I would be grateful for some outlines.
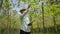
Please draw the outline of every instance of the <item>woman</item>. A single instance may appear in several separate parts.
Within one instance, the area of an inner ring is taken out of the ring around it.
[[[21,8],[19,12],[20,18],[21,21],[19,22],[21,23],[20,26],[20,34],[30,34],[30,26],[29,28],[30,22],[28,12],[29,12],[28,9],[30,8],[31,4],[29,4],[27,8]]]

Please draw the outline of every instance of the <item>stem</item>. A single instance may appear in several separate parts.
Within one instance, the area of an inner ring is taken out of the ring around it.
[[[45,34],[45,30],[44,21],[44,13],[43,2],[42,5],[42,17],[43,21],[42,19],[43,25],[44,34]]]

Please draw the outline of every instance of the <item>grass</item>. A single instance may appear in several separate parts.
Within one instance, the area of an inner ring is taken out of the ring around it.
[[[12,31],[7,32],[9,31],[5,31],[1,33],[0,31],[0,34],[19,34],[19,31],[14,31],[10,30]],[[33,34],[57,34],[54,32],[49,32],[45,33],[41,32],[33,32]],[[60,34],[59,32],[58,34]],[[31,32],[31,34],[32,34],[32,33]]]
[[[48,33],[50,32],[46,33],[40,33],[42,32],[38,33],[32,33],[35,34],[57,34],[53,32]],[[60,34],[59,32],[58,34]]]

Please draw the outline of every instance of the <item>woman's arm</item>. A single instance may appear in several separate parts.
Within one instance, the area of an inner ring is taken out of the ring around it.
[[[28,13],[28,9],[30,8],[31,4],[30,5],[29,3],[28,8],[24,8],[19,11],[22,15],[22,16]]]

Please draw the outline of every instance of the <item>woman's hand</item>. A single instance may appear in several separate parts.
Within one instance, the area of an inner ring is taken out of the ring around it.
[[[31,7],[31,3],[29,4],[27,9],[29,9]]]

